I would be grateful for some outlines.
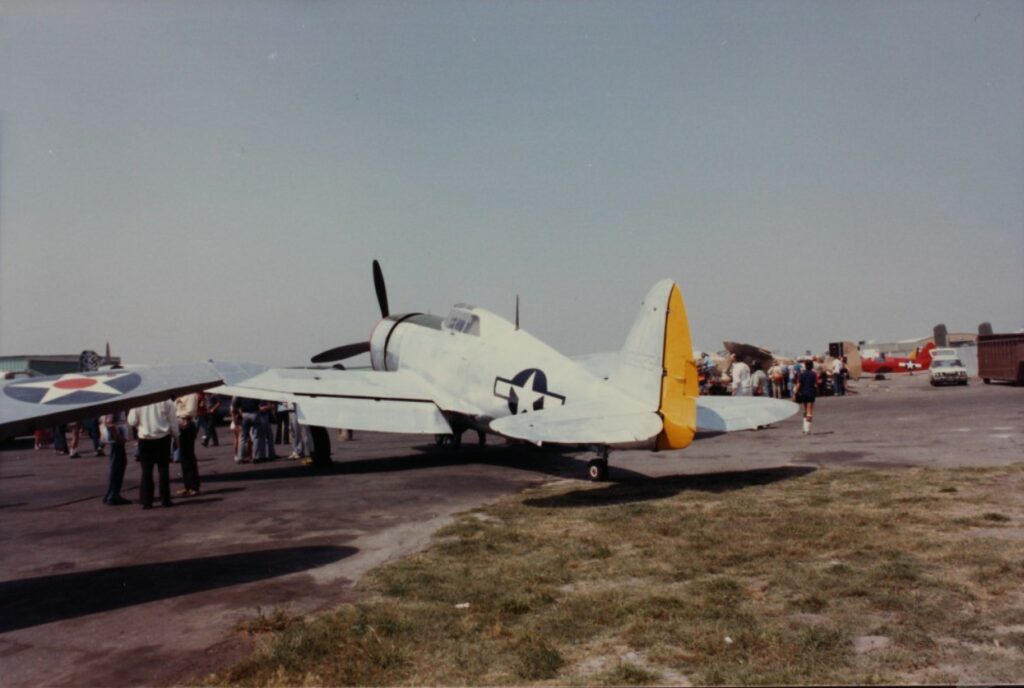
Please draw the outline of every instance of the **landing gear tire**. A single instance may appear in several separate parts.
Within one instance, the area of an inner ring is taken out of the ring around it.
[[[603,482],[607,480],[608,474],[608,463],[606,459],[594,459],[589,462],[588,471],[588,476],[591,481],[598,482]]]
[[[453,434],[435,434],[435,445],[440,448],[457,449],[461,447],[462,433],[457,433]]]
[[[324,471],[329,469],[332,465],[330,439],[330,435],[326,428],[318,426],[310,426],[309,430],[313,446],[311,451],[312,467],[315,471]]]

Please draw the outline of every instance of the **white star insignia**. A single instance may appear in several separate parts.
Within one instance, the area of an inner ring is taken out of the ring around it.
[[[115,396],[123,392],[106,384],[132,373],[113,373],[89,376],[76,373],[62,375],[58,380],[23,383],[18,387],[30,387],[47,389],[46,393],[38,403],[43,404],[49,403],[80,391],[93,392]]]
[[[532,373],[521,386],[511,386],[517,398],[517,415],[523,414],[534,410],[534,406],[535,402],[544,397],[543,393],[535,391],[533,386],[536,373]]]

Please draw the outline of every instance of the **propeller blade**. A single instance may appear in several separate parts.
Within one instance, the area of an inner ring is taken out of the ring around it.
[[[315,356],[311,359],[311,363],[326,363],[345,359],[370,351],[370,342],[357,342],[333,348],[323,352]]]
[[[384,278],[378,260],[373,260],[373,277],[375,289],[381,312],[383,318],[387,318],[389,314],[388,302]]]

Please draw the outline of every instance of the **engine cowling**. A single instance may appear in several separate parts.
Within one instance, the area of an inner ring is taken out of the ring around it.
[[[382,320],[375,326],[370,338],[370,355],[372,369],[380,371],[393,371],[398,369],[399,363],[397,347],[392,346],[394,333],[405,321],[421,314],[416,313],[390,315]]]

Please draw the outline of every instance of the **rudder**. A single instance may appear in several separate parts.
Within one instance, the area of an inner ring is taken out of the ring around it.
[[[673,284],[669,298],[666,319],[663,358],[664,375],[662,380],[661,399],[659,411],[663,418],[664,429],[657,439],[657,449],[679,449],[687,446],[691,443],[696,432],[696,403],[699,392],[697,368],[693,355],[692,341],[684,302],[678,285]]]
[[[692,342],[684,303],[679,288],[672,280],[666,279],[655,284],[645,297],[639,313],[620,353],[617,365],[610,378],[611,383],[652,410],[657,411],[663,420],[663,429],[656,439],[657,449],[678,449],[686,446],[691,442],[696,431],[696,398],[699,392],[696,365],[692,353]]]

